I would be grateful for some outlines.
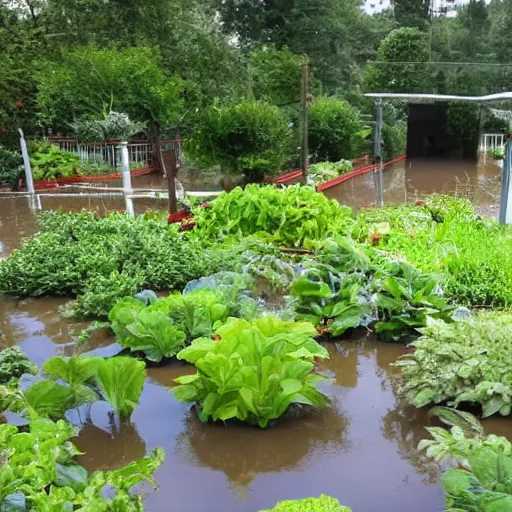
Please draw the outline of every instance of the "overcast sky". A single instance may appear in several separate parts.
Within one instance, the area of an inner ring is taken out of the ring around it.
[[[377,13],[388,8],[390,4],[390,0],[365,0],[364,8],[366,12],[371,13]],[[446,0],[434,0],[434,9],[437,9],[444,3],[449,5],[451,3]],[[467,2],[467,0],[454,0],[451,4],[460,5]]]

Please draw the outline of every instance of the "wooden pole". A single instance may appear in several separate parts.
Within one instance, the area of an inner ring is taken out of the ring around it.
[[[303,64],[302,69],[301,92],[301,107],[302,111],[301,120],[301,154],[302,176],[301,180],[303,184],[307,184],[307,178],[309,163],[308,133],[308,76],[309,68],[308,64]]]

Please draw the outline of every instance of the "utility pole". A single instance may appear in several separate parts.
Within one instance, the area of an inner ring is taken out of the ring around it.
[[[303,184],[307,184],[307,178],[309,163],[308,132],[308,105],[309,101],[308,86],[308,80],[309,68],[308,64],[302,64],[301,96],[301,151],[302,179]]]

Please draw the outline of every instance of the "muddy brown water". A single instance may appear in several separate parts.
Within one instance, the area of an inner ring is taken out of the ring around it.
[[[117,468],[139,458],[155,447],[163,446],[167,459],[155,475],[160,487],[156,492],[147,489],[146,507],[149,512],[177,511],[182,512],[253,512],[274,506],[278,500],[330,494],[357,512],[435,512],[443,509],[444,501],[437,467],[416,450],[418,442],[427,435],[424,428],[429,422],[426,412],[405,406],[397,395],[399,376],[391,364],[406,350],[400,345],[380,344],[368,336],[327,346],[332,359],[320,364],[320,370],[333,379],[322,387],[332,399],[331,408],[294,421],[288,420],[269,430],[201,424],[187,405],[179,403],[167,390],[177,376],[193,372],[191,367],[181,364],[149,369],[141,400],[130,425],[117,428],[109,425],[107,404],[95,403],[89,412],[90,421],[75,442],[85,453],[80,462],[90,470]],[[67,300],[54,298],[22,299],[2,298],[0,302],[0,346],[19,345],[39,365],[54,354],[69,355],[82,352],[109,356],[117,351],[113,338],[105,331],[96,332],[84,345],[77,342],[77,335],[84,326],[62,318],[58,310]],[[387,200],[397,202],[434,191],[456,194],[465,179],[465,195],[492,212],[499,168],[486,166],[470,169],[466,163],[443,168],[403,163],[392,167],[385,173]],[[26,198],[9,199],[0,197],[0,256],[5,256],[36,231],[35,215],[28,207]],[[71,209],[122,209],[122,199],[77,198],[43,198],[43,207]],[[370,204],[372,196],[370,177],[364,177],[336,191],[336,197],[356,207]],[[484,422],[488,431],[510,436],[512,424],[507,418]],[[71,413],[70,420],[79,421],[75,413]],[[148,207],[138,204],[138,212]]]

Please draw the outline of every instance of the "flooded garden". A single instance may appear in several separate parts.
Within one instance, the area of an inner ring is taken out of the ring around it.
[[[123,477],[143,499],[146,510],[231,510],[253,512],[272,509],[279,501],[329,495],[356,512],[385,510],[429,512],[444,509],[446,500],[462,509],[471,492],[460,497],[438,464],[443,453],[470,471],[477,455],[493,458],[498,451],[507,462],[512,448],[506,439],[485,436],[476,418],[464,416],[466,409],[481,417],[486,434],[510,435],[510,387],[507,348],[498,363],[490,342],[506,348],[512,321],[505,313],[479,313],[479,309],[507,310],[512,302],[511,232],[478,213],[495,216],[500,172],[493,161],[480,165],[461,162],[447,166],[403,161],[384,172],[386,208],[370,209],[375,196],[372,174],[344,182],[324,195],[296,186],[283,189],[250,185],[194,208],[194,228],[183,232],[158,213],[158,200],[137,200],[135,219],[122,214],[123,198],[42,197],[43,213],[35,214],[24,197],[3,197],[0,202],[0,328],[2,348],[18,346],[38,370],[21,361],[0,392],[5,421],[23,428],[29,422],[64,419],[78,427],[77,436],[67,435],[80,452],[75,463],[59,454],[57,477],[45,477],[59,492],[34,494],[37,510],[58,510],[68,502],[100,506],[106,482],[116,489],[120,510],[141,510],[122,483]],[[459,422],[444,409],[438,414],[468,446],[438,437],[426,452],[419,441],[433,438],[425,428],[444,424],[426,408],[436,404],[463,407]],[[26,503],[8,477],[4,500]],[[158,177],[143,177],[136,186],[159,186]],[[494,482],[481,483],[496,501]],[[12,431],[0,431],[17,446]]]

